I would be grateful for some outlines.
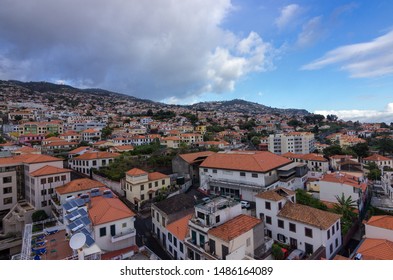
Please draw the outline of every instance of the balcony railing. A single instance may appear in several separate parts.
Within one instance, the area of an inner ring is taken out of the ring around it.
[[[128,238],[132,238],[130,237],[136,236],[136,230],[134,229],[126,232],[122,232],[119,234],[112,236],[112,240],[111,238],[112,243],[127,239]]]

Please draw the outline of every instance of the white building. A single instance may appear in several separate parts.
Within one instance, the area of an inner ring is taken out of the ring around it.
[[[363,163],[367,165],[367,164],[371,163],[375,163],[378,167],[382,168],[386,167],[385,166],[389,168],[393,168],[393,161],[392,159],[381,155],[376,154],[372,154],[374,155],[367,157],[363,159]]]
[[[195,205],[194,215],[189,222],[190,233],[188,238],[186,238],[185,243],[187,250],[187,259],[194,260],[214,259],[215,257],[208,253],[208,246],[209,242],[208,231],[214,227],[216,227],[242,214],[241,204],[237,201],[221,197],[216,197],[207,202],[205,202]]]
[[[296,154],[307,154],[312,153],[315,149],[315,139],[313,133],[305,132],[292,132],[284,134],[275,134],[269,135],[269,139],[268,146],[269,151],[276,154],[284,154],[290,152]]]
[[[99,152],[87,152],[79,156],[73,158],[69,160],[69,167],[77,171],[86,175],[90,175],[91,169],[98,169],[101,167],[106,166],[113,162],[116,157],[120,156],[121,155],[117,153],[103,152],[97,151]]]
[[[167,234],[167,241],[168,239],[166,250],[175,260],[185,260],[187,256],[186,253],[185,240],[189,235],[189,228],[188,224],[193,214],[189,214],[171,223],[166,226]]]
[[[206,158],[199,167],[200,177],[200,185],[202,190],[209,193],[234,197],[250,201],[254,201],[255,194],[264,190],[277,187],[280,183],[280,174],[282,174],[284,182],[290,182],[295,178],[297,165],[290,167],[287,171],[284,167],[293,163],[287,158],[268,152],[242,151],[240,152],[220,152],[212,155]],[[304,177],[304,172],[300,172],[299,176]],[[281,172],[279,168],[284,168]]]
[[[308,175],[309,178],[318,178],[329,171],[329,161],[326,159],[321,155],[310,153],[312,154],[296,154],[288,152],[289,153],[282,154],[282,157],[283,156],[290,159],[295,162],[299,162],[306,163],[309,170]]]
[[[288,245],[292,248],[304,251],[308,254],[312,254],[322,246],[326,248],[325,258],[329,259],[337,252],[341,245],[341,236],[340,215],[317,209],[304,205],[296,204],[295,192],[282,188],[267,191],[256,195],[256,216],[265,221],[266,234],[275,240]]]

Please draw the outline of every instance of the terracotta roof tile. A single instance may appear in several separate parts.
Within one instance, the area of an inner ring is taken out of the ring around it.
[[[196,159],[201,158],[207,157],[214,154],[216,153],[211,151],[206,151],[204,152],[191,153],[185,154],[181,154],[179,155],[182,159],[188,163],[193,163]]]
[[[383,239],[378,239],[366,238],[361,244],[356,252],[362,254],[362,259],[367,260],[393,260],[393,242]]]
[[[381,155],[375,154],[372,155],[363,159],[366,161],[391,161],[392,159],[386,157]]]
[[[103,224],[135,216],[135,213],[128,208],[119,198],[115,197],[111,198],[107,198],[102,196],[91,197],[91,207],[88,211],[89,217],[93,224],[96,225]]]
[[[84,178],[80,179],[77,179],[70,182],[62,186],[58,187],[55,189],[57,193],[61,195],[76,192],[89,190],[93,188],[105,187],[106,186],[102,183],[88,178]]]
[[[208,234],[219,238],[224,241],[228,242],[232,240],[253,229],[254,227],[262,222],[261,220],[247,215],[242,214],[234,218],[215,228],[208,230]]]
[[[292,162],[292,161],[284,157],[274,154],[270,152],[233,152],[217,153],[210,156],[206,158],[200,166],[203,167],[225,169],[232,170],[236,170],[260,172],[267,172],[273,169],[283,166]]]
[[[289,152],[281,155],[287,158],[295,158],[310,161],[315,161],[326,162],[329,161],[322,156],[317,154],[312,153],[308,154],[296,154]]]
[[[22,155],[19,157],[23,157],[23,162],[32,164],[33,163],[39,163],[57,161],[62,161],[62,159],[46,155],[38,154],[30,154],[28,155]]]
[[[57,141],[48,143],[42,146],[48,147],[51,146],[75,146],[79,144],[80,143],[74,142],[70,142],[63,140],[59,141]]]
[[[153,172],[148,174],[148,180],[151,181],[157,180],[171,178],[167,175],[163,174],[159,172]]]
[[[283,199],[287,196],[290,195],[294,195],[295,193],[294,191],[284,188],[279,188],[281,187],[263,192],[257,194],[256,197],[268,200],[275,201],[279,201]]]
[[[104,152],[99,151],[95,152],[87,152],[79,156],[74,158],[74,160],[88,160],[99,159],[114,158],[120,156],[120,154],[116,153]]]
[[[85,150],[90,148],[91,149],[89,146],[83,146],[79,147],[69,152],[69,154],[76,154],[81,152]]]
[[[318,209],[304,205],[288,202],[287,202],[281,210],[277,216],[285,218],[296,221],[316,227],[325,230],[331,227],[336,221],[340,219],[340,215]]]
[[[48,175],[64,173],[67,173],[73,171],[69,169],[60,168],[52,166],[47,165],[43,167],[30,173],[30,176],[35,177],[43,176]]]
[[[325,174],[320,180],[322,182],[341,183],[339,184],[347,185],[353,187],[362,189],[364,192],[367,188],[367,183],[363,182],[359,182],[359,178],[355,176],[346,174],[344,173],[333,173],[329,174]]]
[[[149,173],[145,171],[137,168],[134,168],[126,172],[126,174],[132,176],[137,176],[146,175]]]
[[[189,228],[188,223],[191,218],[192,218],[193,214],[189,214],[171,223],[166,226],[166,229],[174,235],[178,240],[183,241],[188,236],[189,232]]]
[[[372,226],[386,229],[391,230],[393,230],[393,216],[383,215],[379,215],[381,216],[373,216],[364,224]]]

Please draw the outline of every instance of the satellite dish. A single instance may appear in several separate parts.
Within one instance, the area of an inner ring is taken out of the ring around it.
[[[86,241],[86,237],[85,234],[81,233],[76,233],[78,234],[73,235],[70,240],[69,244],[72,249],[77,250],[81,248],[82,248]]]

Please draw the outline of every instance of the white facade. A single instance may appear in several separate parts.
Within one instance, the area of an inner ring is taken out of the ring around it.
[[[265,226],[267,235],[275,240],[310,254],[314,253],[319,247],[324,246],[326,249],[326,258],[329,259],[337,252],[341,245],[341,233],[340,218],[338,218],[326,229],[321,228],[310,224],[305,223],[300,220],[289,219],[280,215],[281,211],[287,203],[287,207],[292,207],[296,205],[294,194],[290,194],[279,199],[268,199],[257,196],[256,199],[256,215],[265,221]],[[308,207],[306,211],[313,211],[311,207]],[[321,211],[321,210],[314,209],[314,210]]]
[[[112,158],[104,158],[86,159],[82,159],[74,158],[70,160],[69,161],[69,166],[70,168],[75,170],[86,175],[90,175],[90,170],[93,169],[98,169],[105,166],[109,165],[114,159],[114,157]]]
[[[287,134],[275,134],[269,135],[268,150],[273,153],[278,154],[282,154],[290,152],[296,154],[307,154],[313,152],[315,149],[315,141],[314,134],[310,133],[289,133]]]
[[[135,217],[123,219],[118,220],[108,223],[93,226],[93,233],[94,239],[100,248],[105,251],[113,251],[121,249],[135,245],[135,241],[136,231],[134,225]]]
[[[203,190],[218,194],[227,195],[250,201],[254,201],[255,194],[265,189],[275,188],[278,184],[278,177],[276,169],[266,173],[258,172],[234,171],[230,170],[210,168],[200,167],[199,171],[200,173],[200,185]]]
[[[0,211],[10,210],[17,202],[17,172],[15,167],[0,167]]]

